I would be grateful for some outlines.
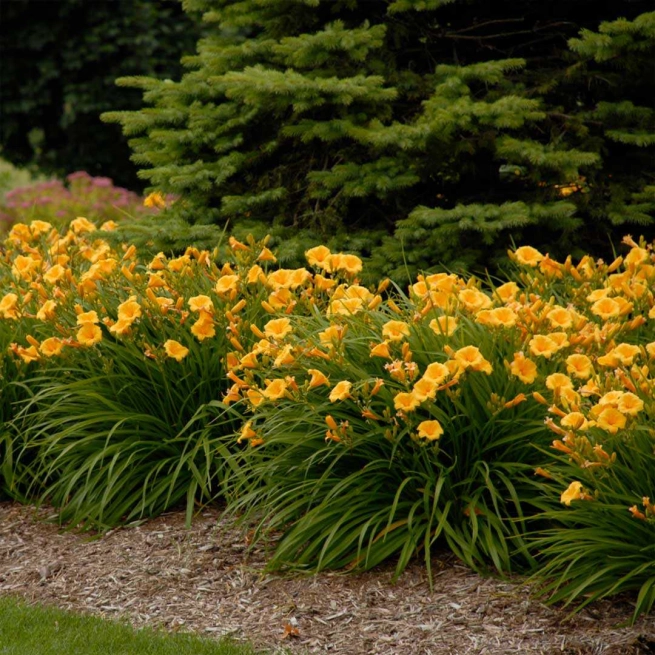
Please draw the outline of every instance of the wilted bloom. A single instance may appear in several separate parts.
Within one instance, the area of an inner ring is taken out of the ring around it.
[[[563,265],[555,260],[551,259],[548,254],[540,261],[539,266],[540,270],[545,274],[549,276],[553,276],[559,278],[563,277],[562,269]]]
[[[179,362],[187,356],[190,350],[175,340],[169,339],[164,344],[164,349],[168,357],[174,359]]]
[[[252,421],[247,421],[243,426],[241,430],[240,435],[237,441],[239,444],[243,441],[252,439],[257,437],[257,433],[252,429]]]
[[[26,348],[21,346],[16,346],[16,344],[12,344],[17,347],[15,347],[14,352],[27,364],[34,361],[38,361],[39,357],[38,351],[35,345],[32,345]]]
[[[427,439],[431,441],[436,440],[443,434],[444,430],[438,420],[427,420],[420,423],[417,427],[417,433],[419,437]]]

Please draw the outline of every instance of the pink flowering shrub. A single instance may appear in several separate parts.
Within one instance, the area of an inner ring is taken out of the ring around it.
[[[65,183],[59,180],[40,182],[14,189],[6,194],[4,202],[0,207],[0,231],[8,230],[14,222],[28,222],[34,220],[42,220],[57,225],[64,225],[79,216],[83,216],[95,222],[119,221],[127,217],[136,217],[153,213],[156,209],[144,207],[142,197],[135,193],[114,185],[112,179],[105,177],[92,177],[88,173],[81,171],[68,175]]]

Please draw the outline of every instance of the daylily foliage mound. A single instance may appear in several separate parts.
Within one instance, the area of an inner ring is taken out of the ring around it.
[[[134,245],[113,249],[105,239],[113,226],[76,218],[63,233],[42,220],[13,226],[0,260],[0,339],[2,348],[2,471],[5,492],[19,498],[46,500],[60,507],[62,519],[91,527],[106,527],[150,515],[185,500],[190,518],[196,504],[224,496],[235,511],[256,522],[255,537],[277,536],[271,566],[305,568],[370,567],[393,556],[399,574],[412,556],[423,557],[428,568],[435,548],[447,546],[471,567],[533,571],[548,598],[581,604],[621,591],[637,591],[635,616],[655,606],[655,256],[651,245],[624,238],[625,253],[610,264],[590,258],[560,263],[526,245],[509,254],[514,272],[510,281],[481,280],[443,273],[421,275],[407,290],[383,280],[374,289],[361,285],[362,260],[318,246],[307,251],[307,268],[282,269],[265,243],[230,241],[232,261],[216,262],[216,253],[189,248],[183,256],[141,260]]]

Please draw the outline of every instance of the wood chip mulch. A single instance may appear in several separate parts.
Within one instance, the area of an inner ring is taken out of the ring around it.
[[[265,552],[247,552],[244,534],[213,509],[204,511],[187,531],[182,513],[170,513],[136,527],[116,529],[97,539],[63,530],[44,519],[48,513],[5,502],[0,504],[0,593],[81,612],[127,620],[135,626],[150,625],[175,630],[246,639],[269,652],[410,655],[463,654],[505,655],[513,652],[528,655],[559,653],[570,655],[655,653],[655,616],[642,617],[633,627],[619,627],[632,614],[630,599],[599,602],[566,621],[566,611],[547,607],[531,598],[527,586],[477,575],[446,554],[434,559],[434,591],[429,590],[424,567],[417,561],[393,584],[393,566],[385,566],[363,574],[322,573],[315,576],[271,575],[265,571]]]

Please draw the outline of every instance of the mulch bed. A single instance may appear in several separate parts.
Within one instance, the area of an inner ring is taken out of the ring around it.
[[[434,588],[430,590],[423,565],[415,563],[394,583],[392,566],[383,566],[363,574],[322,573],[314,576],[272,575],[265,570],[265,553],[259,549],[248,553],[244,534],[215,510],[204,510],[187,531],[182,512],[169,513],[140,526],[114,530],[98,538],[63,530],[46,520],[48,513],[6,502],[0,504],[0,593],[90,614],[125,619],[135,626],[150,625],[211,635],[230,635],[275,652],[397,655],[476,654],[655,654],[655,617],[642,617],[633,627],[619,627],[632,613],[631,599],[598,602],[566,621],[567,613],[533,600],[526,585],[477,575],[461,565],[448,553],[434,559]]]

